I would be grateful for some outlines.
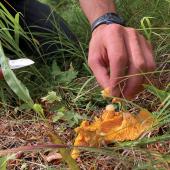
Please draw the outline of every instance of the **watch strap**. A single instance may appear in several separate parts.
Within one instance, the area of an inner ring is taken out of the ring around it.
[[[106,13],[106,14],[98,18],[93,22],[91,26],[91,30],[92,32],[99,26],[103,24],[114,24],[112,23],[118,24],[124,26],[125,26],[125,22],[123,18],[122,17],[115,13]]]

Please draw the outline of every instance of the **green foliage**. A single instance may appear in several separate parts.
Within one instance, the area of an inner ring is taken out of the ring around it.
[[[84,115],[81,116],[81,115],[73,111],[70,111],[69,109],[69,111],[65,108],[63,107],[61,108],[58,110],[57,109],[57,113],[53,116],[53,122],[56,122],[60,120],[64,120],[67,124],[68,123],[69,126],[72,127],[79,124],[80,122],[81,121],[87,117]]]
[[[19,99],[23,100],[26,104],[36,112],[38,113],[41,118],[45,119],[44,111],[43,110],[42,106],[38,104],[34,104],[34,103],[31,97],[30,96],[28,89],[26,88],[24,84],[20,83],[22,82],[18,80],[14,73],[10,68],[9,64],[8,63],[8,59],[6,58],[2,48],[2,46],[0,43],[0,52],[1,66],[4,77],[6,81],[9,86],[13,91],[19,98]]]
[[[50,109],[49,107],[49,111],[51,111],[55,113],[55,114],[52,118],[53,122],[55,123],[61,120],[64,121],[65,121],[66,125],[67,123],[69,127],[72,127],[79,124],[81,120],[82,120],[87,117],[85,115],[81,115],[73,110],[74,109],[69,110],[71,109],[66,108],[66,106],[64,102],[64,98],[63,100],[60,95],[59,97],[56,92],[52,91],[53,92],[48,92],[48,95],[44,97],[40,98],[42,99],[42,101],[48,102],[46,103],[51,104]]]
[[[152,25],[150,20],[154,18],[152,17],[143,17],[141,20],[141,26],[145,34],[145,35],[149,41],[151,40],[152,30]]]
[[[154,95],[159,98],[161,102],[164,102],[167,97],[170,96],[170,92],[169,92],[162,90],[158,89],[155,87],[151,85],[145,85],[145,88]]]
[[[19,46],[19,36],[25,38],[29,43],[33,43],[28,37],[26,33],[25,33],[23,29],[20,25],[19,22],[20,14],[18,13],[14,16],[11,15],[8,11],[3,5],[4,4],[0,3],[0,14],[1,18],[0,23],[0,32],[1,42],[3,46],[6,46],[4,47],[18,56],[18,57],[22,57],[26,55],[21,51],[21,50]],[[14,37],[13,35],[14,33]]]
[[[75,71],[73,67],[71,66],[73,65],[71,65],[69,70],[67,71],[61,71],[59,67],[55,61],[54,61],[52,65],[52,74],[54,77],[55,81],[59,84],[67,85],[68,84],[71,82],[77,77],[78,73],[79,72]]]
[[[77,77],[78,72],[77,72],[73,70],[70,70],[62,72],[56,76],[56,82],[63,84],[68,84]]]
[[[35,112],[38,113],[41,118],[45,119],[44,111],[41,105],[39,104],[34,104],[33,107],[32,107]]]
[[[46,102],[49,103],[60,102],[62,100],[61,96],[58,96],[56,92],[52,91],[47,93],[49,94],[48,95],[44,97],[40,98],[43,99],[41,100]]]
[[[19,46],[19,38],[20,34],[19,36],[20,29],[20,25],[19,22],[20,18],[20,14],[18,12],[15,16],[14,30],[14,36],[16,44]]]
[[[10,68],[9,63],[8,65],[8,60],[5,56],[4,52],[3,51],[2,45],[0,43],[0,52],[1,66],[4,77],[6,81],[9,86],[13,91],[16,95],[31,107],[33,106],[33,102],[29,94],[29,92],[27,88],[18,80],[13,72]]]
[[[6,156],[2,157],[0,157],[0,170],[7,170],[7,164],[9,160],[15,159],[15,154],[12,154],[9,156],[4,157]]]
[[[0,157],[0,170],[6,170],[7,168],[7,161],[5,157]]]

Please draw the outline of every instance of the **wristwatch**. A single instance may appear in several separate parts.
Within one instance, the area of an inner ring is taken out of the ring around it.
[[[107,13],[102,16],[98,18],[93,22],[91,26],[91,30],[92,32],[99,26],[103,24],[108,24],[106,25],[110,24],[114,24],[112,23],[118,24],[124,26],[125,26],[125,21],[122,17],[115,13]]]

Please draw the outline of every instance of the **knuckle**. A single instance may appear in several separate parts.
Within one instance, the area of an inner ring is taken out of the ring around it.
[[[131,39],[133,39],[133,41],[138,41],[138,37],[139,39],[138,35],[139,35],[137,30],[133,28],[127,28],[127,31]]]
[[[121,32],[121,31],[123,28],[124,27],[118,24],[112,24],[107,26],[111,27],[110,28],[110,32],[113,33],[117,32]]]
[[[123,29],[122,28],[122,26],[118,24],[112,24],[112,25],[116,31],[117,30]]]
[[[135,28],[128,27],[127,30],[129,33],[137,35],[138,32],[137,31]]]

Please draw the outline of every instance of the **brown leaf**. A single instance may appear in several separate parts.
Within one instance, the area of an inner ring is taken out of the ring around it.
[[[61,154],[59,153],[54,152],[50,152],[47,156],[44,156],[45,161],[49,162],[49,163],[56,160],[61,160],[62,158]]]

